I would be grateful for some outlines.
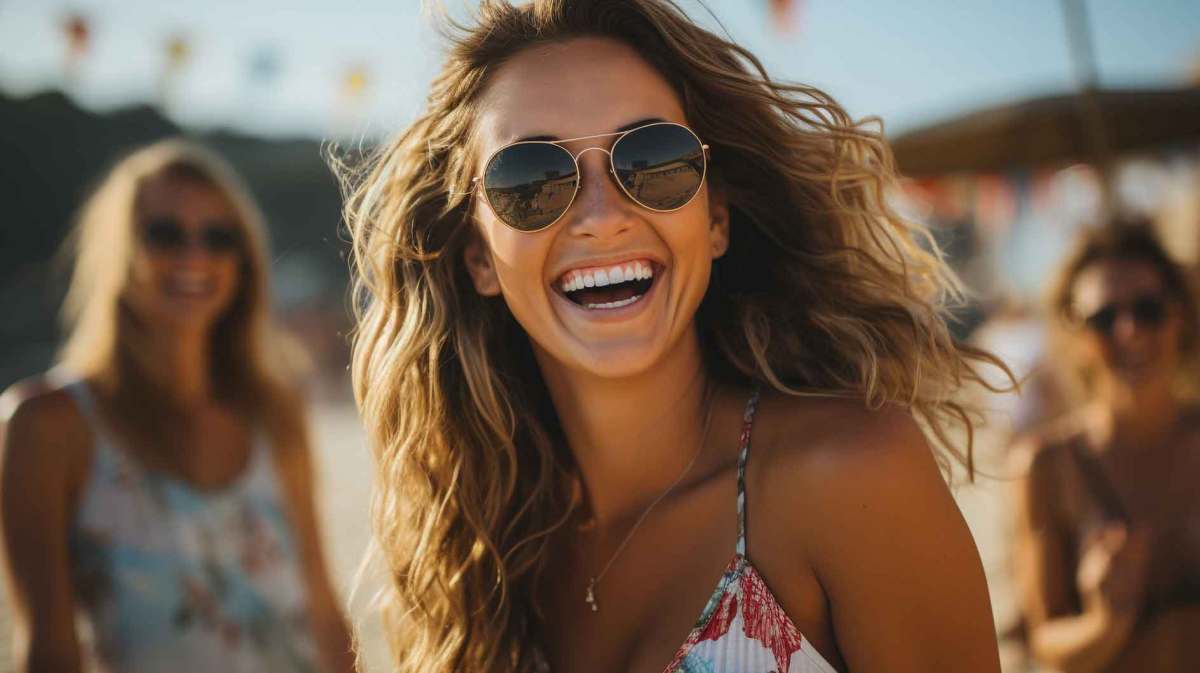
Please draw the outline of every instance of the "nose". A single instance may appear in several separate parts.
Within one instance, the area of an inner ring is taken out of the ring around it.
[[[630,228],[632,219],[631,204],[615,183],[607,150],[599,146],[582,150],[576,158],[580,168],[580,189],[568,215],[568,232],[575,236],[603,239],[619,236]]]
[[[1138,323],[1131,311],[1125,310],[1120,312],[1113,326],[1113,339],[1115,343],[1122,345],[1129,345],[1133,343],[1141,337],[1145,335],[1146,328]]]
[[[176,253],[175,258],[178,263],[193,265],[201,265],[209,263],[214,257],[213,252],[196,236],[189,236],[184,244]]]

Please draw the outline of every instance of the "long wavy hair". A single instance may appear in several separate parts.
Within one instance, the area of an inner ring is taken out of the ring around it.
[[[501,299],[477,295],[462,262],[463,248],[474,235],[470,179],[476,155],[472,135],[482,96],[498,64],[524,49],[581,36],[607,37],[632,47],[674,87],[690,125],[712,148],[710,180],[727,194],[731,210],[731,246],[719,260],[696,318],[707,371],[718,380],[757,384],[788,393],[854,397],[872,408],[895,402],[909,408],[949,456],[970,466],[971,413],[951,397],[965,383],[985,383],[977,370],[984,364],[1004,365],[987,353],[954,341],[945,323],[951,306],[962,299],[962,290],[924,226],[900,218],[887,202],[896,180],[893,158],[877,120],[856,123],[829,95],[809,86],[772,81],[751,52],[694,24],[672,0],[539,0],[515,6],[502,0],[483,0],[472,27],[446,20],[451,49],[422,112],[410,126],[359,164],[340,162],[348,198],[344,215],[351,231],[356,326],[352,378],[377,469],[372,513],[375,541],[389,572],[382,599],[386,631],[400,672],[529,671],[541,617],[531,598],[544,568],[551,535],[571,514],[573,462],[526,336]],[[965,427],[967,448],[950,440]]]
[[[1178,395],[1195,398],[1200,394],[1196,381],[1200,372],[1200,313],[1194,280],[1187,271],[1172,259],[1155,234],[1152,221],[1144,218],[1136,219],[1117,217],[1101,225],[1081,230],[1068,254],[1063,259],[1047,288],[1044,300],[1049,319],[1052,352],[1075,353],[1081,319],[1073,307],[1075,285],[1080,273],[1095,264],[1115,260],[1138,262],[1153,268],[1160,278],[1164,292],[1180,313],[1182,325],[1179,344],[1180,364],[1173,384]],[[1055,371],[1076,403],[1090,402],[1096,391],[1096,363],[1072,357],[1055,359]]]
[[[194,143],[180,139],[169,139],[138,149],[116,163],[85,202],[63,252],[73,261],[70,283],[62,311],[66,337],[57,362],[63,368],[96,384],[125,428],[143,435],[137,439],[169,443],[171,425],[181,419],[168,383],[154,373],[158,365],[149,358],[147,345],[154,337],[155,326],[137,312],[129,300],[132,264],[138,244],[139,199],[145,184],[159,177],[197,182],[221,193],[232,207],[240,234],[240,267],[235,298],[211,330],[211,379],[215,395],[240,411],[267,422],[268,429],[277,433],[284,423],[296,423],[301,409],[287,385],[306,363],[296,343],[275,326],[269,315],[268,268],[266,230],[263,216],[231,167],[215,154]]]

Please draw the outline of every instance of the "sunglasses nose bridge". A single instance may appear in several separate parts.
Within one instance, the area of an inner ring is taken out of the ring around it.
[[[603,147],[597,146],[587,147],[572,155],[576,163],[578,163],[584,154],[590,151],[599,151],[607,154],[611,162],[611,151]]]
[[[584,172],[581,157],[588,152],[593,151],[598,151],[608,156],[603,160],[602,172],[604,176],[613,174],[612,167],[612,155],[611,150],[598,146],[584,148],[572,156],[579,171],[579,187],[581,191],[588,180]],[[596,174],[593,180],[604,180],[601,174]]]

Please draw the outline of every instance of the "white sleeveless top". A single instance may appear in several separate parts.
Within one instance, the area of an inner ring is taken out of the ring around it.
[[[105,428],[86,383],[77,380],[65,386],[94,432],[93,459],[70,532],[71,565],[77,600],[93,630],[94,652],[86,652],[100,670],[126,673],[297,672],[318,671],[316,651],[307,617],[306,596],[294,535],[283,509],[268,441],[257,435],[246,470],[231,484],[215,491],[198,490],[177,479],[145,468],[133,455],[116,444]]]

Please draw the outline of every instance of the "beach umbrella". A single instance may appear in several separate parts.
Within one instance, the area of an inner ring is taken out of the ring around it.
[[[1192,86],[1172,89],[1102,90],[1054,95],[984,109],[899,135],[891,141],[901,172],[910,176],[931,176],[960,172],[1002,172],[1018,169],[1097,160],[1095,144],[1086,120],[1093,119],[1099,124],[1107,154],[1123,154],[1200,141],[1200,87]]]

